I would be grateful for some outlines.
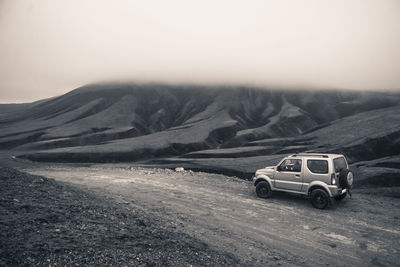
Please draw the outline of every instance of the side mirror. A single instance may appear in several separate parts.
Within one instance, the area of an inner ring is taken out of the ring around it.
[[[281,170],[280,166],[277,166],[276,169],[277,171],[281,171]]]

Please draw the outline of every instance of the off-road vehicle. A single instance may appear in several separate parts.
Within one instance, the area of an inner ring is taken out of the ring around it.
[[[303,153],[301,154],[294,154],[284,158],[277,165],[257,170],[253,179],[257,195],[262,198],[267,198],[271,197],[273,191],[281,191],[295,193],[309,196],[312,204],[315,208],[322,209],[326,208],[332,199],[341,200],[349,193],[353,183],[353,174],[350,170],[346,158],[340,154],[325,154]]]

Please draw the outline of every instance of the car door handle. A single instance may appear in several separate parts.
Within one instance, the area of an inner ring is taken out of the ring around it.
[[[299,178],[300,178],[300,175],[298,174],[294,175]]]

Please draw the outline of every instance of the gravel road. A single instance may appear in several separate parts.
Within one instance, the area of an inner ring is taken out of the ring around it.
[[[148,169],[132,167],[125,165],[95,165],[88,167],[54,165],[45,167],[23,168],[29,173],[43,176],[71,184],[126,205],[139,206],[153,216],[162,218],[178,230],[204,242],[214,249],[223,253],[233,254],[243,262],[250,262],[254,265],[317,266],[325,265],[342,266],[394,266],[399,264],[400,254],[400,199],[374,195],[360,194],[356,190],[351,199],[347,198],[325,210],[314,209],[306,198],[282,193],[275,193],[272,199],[260,199],[256,197],[253,186],[251,182],[216,174],[199,173],[188,171],[179,172],[163,169]]]
[[[90,190],[83,190],[78,186],[70,185],[40,176],[35,176],[20,172],[14,169],[0,167],[0,266],[184,266],[227,266],[250,265],[232,254],[226,253],[210,248],[207,244],[176,229],[176,227],[159,216],[153,216],[139,207],[117,202],[104,196],[100,196]]]

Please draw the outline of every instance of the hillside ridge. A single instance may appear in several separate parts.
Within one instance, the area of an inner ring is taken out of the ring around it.
[[[316,151],[346,153],[352,163],[375,160],[400,154],[399,142],[400,128],[400,94],[371,92],[337,91],[276,90],[246,87],[177,86],[157,84],[142,84],[109,83],[87,85],[55,98],[3,109],[0,104],[0,150],[12,151],[13,155],[39,161],[74,162],[130,162],[172,165],[180,164],[196,169],[217,170],[228,170],[245,176],[261,166],[261,158],[275,160],[285,154],[306,151]],[[235,159],[235,163],[229,163],[231,159]]]

